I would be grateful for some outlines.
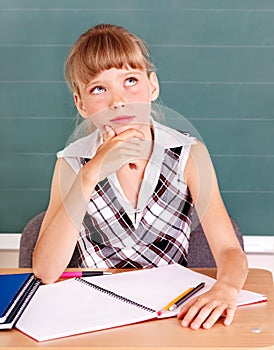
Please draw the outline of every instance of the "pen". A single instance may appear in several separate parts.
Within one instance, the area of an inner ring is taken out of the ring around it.
[[[109,275],[113,274],[111,272],[97,271],[77,271],[71,272],[67,271],[69,272],[63,272],[60,277],[61,278],[69,278],[82,277],[99,276],[105,275]]]
[[[168,311],[172,311],[176,309],[178,307],[184,302],[200,290],[205,286],[205,283],[203,282],[196,286],[197,287],[190,288],[178,297],[175,299],[164,308],[164,311],[167,308]]]

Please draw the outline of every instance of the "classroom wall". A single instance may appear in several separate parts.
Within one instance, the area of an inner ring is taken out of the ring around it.
[[[63,63],[69,49],[78,36],[90,26],[104,21],[124,26],[146,40],[150,46],[161,84],[161,101],[168,107],[185,116],[198,131],[209,149],[216,169],[222,194],[230,214],[236,219],[245,235],[274,236],[274,229],[274,63],[274,2],[268,0],[101,0],[0,0],[0,145],[1,149],[0,198],[0,233],[20,233],[28,220],[47,206],[51,177],[55,160],[55,153],[64,146],[73,129],[76,111],[62,75]],[[181,117],[167,117],[167,124],[179,129],[183,127]]]

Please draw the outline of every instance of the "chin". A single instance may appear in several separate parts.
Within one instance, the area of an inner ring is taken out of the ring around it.
[[[130,124],[112,125],[111,126],[115,131],[118,135],[119,134],[129,129],[134,129],[141,130],[145,127],[144,126],[143,124],[132,123],[128,123]]]

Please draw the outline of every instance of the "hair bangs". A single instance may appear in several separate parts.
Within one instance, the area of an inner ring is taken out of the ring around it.
[[[70,89],[74,92],[79,93],[79,83],[87,84],[92,79],[105,70],[113,68],[122,69],[132,68],[150,72],[155,69],[149,58],[149,52],[145,43],[140,39],[128,31],[121,27],[109,25],[99,25],[89,30],[81,36],[68,57],[65,66],[65,76]]]

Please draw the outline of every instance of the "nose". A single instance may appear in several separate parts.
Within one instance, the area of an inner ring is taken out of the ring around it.
[[[124,108],[126,104],[126,99],[123,93],[118,91],[114,91],[116,92],[113,92],[111,97],[110,104],[110,108],[114,109],[115,110],[122,108]]]

